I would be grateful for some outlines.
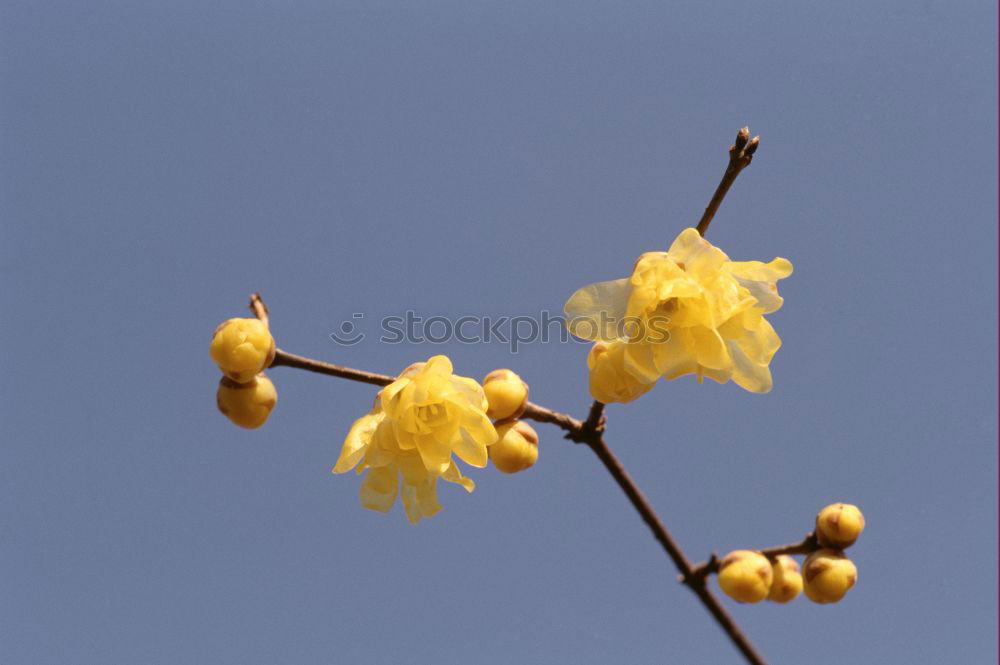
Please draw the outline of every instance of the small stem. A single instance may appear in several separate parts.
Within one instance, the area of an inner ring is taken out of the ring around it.
[[[279,348],[275,353],[275,358],[270,367],[283,366],[292,367],[318,373],[356,381],[381,386],[385,386],[395,381],[395,377],[364,371],[320,361],[297,355],[287,352]]]
[[[739,130],[734,145],[729,148],[729,162],[721,180],[702,216],[697,226],[698,232],[704,237],[710,224],[728,191],[741,171],[751,163],[753,155],[759,146],[759,135],[750,140],[748,126]]]
[[[254,292],[250,297],[250,302],[249,307],[256,317],[269,327],[268,307],[265,305],[259,292]]]

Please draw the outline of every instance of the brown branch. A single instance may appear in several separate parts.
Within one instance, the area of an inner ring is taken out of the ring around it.
[[[807,555],[822,548],[814,533],[809,533],[803,540],[797,543],[783,545],[762,549],[757,551],[772,561],[779,555]],[[690,575],[703,579],[710,574],[719,573],[719,560],[714,552],[707,561],[700,563],[692,568]]]
[[[395,377],[364,371],[320,361],[289,353],[279,348],[275,352],[274,360],[270,367],[282,366],[291,367],[374,385],[385,386],[395,381]]]
[[[249,307],[256,317],[269,327],[269,323],[268,308],[264,303],[259,292],[251,293]]]
[[[619,485],[681,574],[682,581],[691,589],[749,663],[753,665],[766,665],[766,662],[705,583],[704,577],[694,577],[692,566],[681,549],[647,500],[607,445],[601,433],[597,432],[586,442],[598,457]]]
[[[751,163],[753,155],[759,146],[759,135],[749,139],[749,127],[744,127],[738,133],[734,145],[729,148],[729,162],[721,180],[702,216],[697,226],[698,232],[704,237],[713,218],[731,186],[741,171]]]

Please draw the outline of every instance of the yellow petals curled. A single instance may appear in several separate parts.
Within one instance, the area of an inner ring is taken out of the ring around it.
[[[616,341],[611,343],[596,342],[591,349],[587,361],[590,372],[589,385],[592,396],[599,401],[606,403],[624,403],[629,402],[649,391],[655,384],[655,378],[651,383],[639,379],[626,369],[625,360],[626,342]]]
[[[487,375],[482,384],[488,403],[487,415],[494,420],[504,420],[519,417],[524,411],[528,402],[528,386],[516,373],[508,369],[497,369]]]
[[[852,504],[836,503],[828,506],[821,510],[816,519],[816,534],[818,542],[825,547],[841,549],[847,548],[855,542],[865,528],[865,518],[858,507]]]
[[[246,429],[254,429],[263,426],[277,402],[277,394],[273,383],[265,375],[261,374],[246,383],[238,383],[227,377],[221,378],[217,394],[217,405],[219,410],[235,424]]]
[[[620,362],[614,362],[614,372],[590,360],[592,394],[600,401],[629,401],[648,391],[636,387],[649,386],[661,378],[669,380],[693,373],[701,383],[706,377],[723,384],[731,380],[750,392],[768,392],[772,385],[769,363],[782,343],[764,315],[775,311],[783,305],[775,284],[792,273],[792,264],[779,257],[766,264],[758,261],[735,262],[691,228],[687,228],[677,238],[667,252],[648,252],[637,259],[631,277],[589,285],[575,292],[564,306],[570,332],[581,338],[612,345],[622,342]],[[622,372],[629,374],[630,385],[620,377]]]
[[[739,602],[746,603],[756,603],[768,597],[773,579],[772,566],[765,556],[757,552],[746,550],[735,550],[721,560],[718,576],[720,586],[725,594]]]
[[[798,563],[789,555],[778,555],[772,564],[773,579],[767,600],[778,603],[786,603],[796,598],[801,592],[803,588],[803,580]]]
[[[471,379],[454,375],[452,364],[446,356],[440,355],[407,367],[393,383],[380,390],[373,410],[355,422],[344,441],[334,473],[343,473],[357,467],[358,473],[368,471],[361,487],[361,502],[364,507],[386,513],[400,495],[408,518],[413,524],[442,510],[436,496],[437,478],[460,485],[471,493],[475,483],[462,475],[451,454],[470,465],[481,468],[487,465],[489,447],[497,441],[497,433],[486,414],[487,400],[481,386]]]
[[[522,471],[534,465],[538,458],[538,436],[535,430],[528,424],[523,421],[515,421],[500,425],[496,428],[500,440],[489,448],[489,457],[499,471],[510,474]]]
[[[803,567],[804,591],[806,596],[814,602],[821,604],[835,603],[841,600],[857,581],[857,570],[855,565],[839,550],[824,548],[813,553],[807,558]]]
[[[270,365],[274,358],[275,344],[266,324],[255,318],[234,318],[226,321],[216,329],[210,347],[210,353],[212,358],[227,377],[239,383],[251,382],[257,374]]]

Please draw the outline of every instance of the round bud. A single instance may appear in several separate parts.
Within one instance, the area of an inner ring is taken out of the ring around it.
[[[210,348],[211,357],[226,376],[239,383],[251,382],[257,374],[270,365],[274,358],[275,350],[275,343],[266,324],[255,318],[232,318],[220,325],[215,331]]]
[[[628,403],[649,391],[656,383],[646,383],[633,376],[625,367],[625,358],[626,342],[617,341],[612,343],[598,342],[593,345],[588,355],[587,362],[589,370],[589,386],[591,394],[595,399],[605,403]]]
[[[768,596],[768,600],[778,603],[786,603],[796,598],[803,589],[803,578],[799,571],[799,564],[789,555],[778,555],[772,565],[773,581]]]
[[[524,411],[528,402],[528,386],[516,373],[508,369],[498,369],[489,373],[484,379],[482,386],[488,402],[487,416],[495,421],[518,418]]]
[[[843,549],[853,544],[865,528],[865,520],[863,515],[856,505],[841,503],[836,503],[828,506],[819,512],[816,519],[816,536],[819,543],[825,547]]]
[[[515,421],[499,425],[496,429],[499,437],[498,441],[488,447],[489,457],[498,470],[505,473],[516,473],[529,468],[535,464],[538,458],[538,435],[532,427],[523,421]]]
[[[813,553],[806,560],[803,567],[804,591],[806,596],[814,602],[821,604],[834,603],[840,601],[857,580],[857,568],[846,556],[843,552],[834,549],[824,548]]]
[[[248,383],[238,383],[227,377],[221,378],[217,394],[217,405],[220,411],[239,427],[254,429],[264,425],[277,401],[276,389],[270,379],[261,373]]]
[[[767,597],[772,584],[773,576],[771,563],[760,553],[747,550],[735,550],[721,560],[718,576],[720,586],[725,594],[739,602],[746,603],[756,603]]]

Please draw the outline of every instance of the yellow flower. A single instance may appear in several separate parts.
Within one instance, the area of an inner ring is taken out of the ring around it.
[[[536,463],[539,455],[538,445],[539,439],[536,431],[527,423],[518,420],[509,422],[497,426],[498,442],[489,448],[489,456],[498,470],[508,474],[516,473],[528,469]]]
[[[625,403],[633,400],[649,391],[655,382],[643,382],[625,369],[625,342],[616,341],[610,343],[598,342],[592,347],[587,360],[590,376],[589,384],[591,393],[594,398],[605,403]]]
[[[275,356],[275,342],[266,324],[255,318],[233,318],[222,323],[215,331],[210,347],[210,355],[225,375],[239,383],[251,383],[257,374],[270,365]]]
[[[796,598],[803,589],[803,579],[797,562],[791,557],[787,555],[778,555],[772,564],[773,581],[768,596],[768,600],[778,603],[786,603]]]
[[[857,568],[842,551],[831,549],[820,549],[809,556],[806,560],[803,567],[804,589],[806,596],[814,602],[821,604],[838,603],[857,582]]]
[[[865,518],[858,507],[852,504],[836,503],[825,507],[817,516],[815,533],[820,544],[826,547],[841,549],[851,546],[865,529]]]
[[[261,427],[267,420],[277,401],[277,392],[271,380],[262,373],[246,383],[238,383],[228,377],[222,377],[217,392],[217,408],[235,424],[246,429],[255,429]]]
[[[529,387],[519,375],[508,369],[497,369],[490,373],[484,378],[483,387],[489,406],[486,414],[493,420],[506,420],[519,417],[524,411],[528,402]]]
[[[721,560],[718,575],[718,581],[724,593],[740,603],[757,603],[768,596],[773,580],[773,572],[771,564],[763,555],[757,552],[746,550],[735,550]]]
[[[359,491],[363,507],[382,512],[389,512],[399,492],[409,519],[413,524],[442,510],[436,499],[437,478],[462,485],[469,493],[475,488],[472,480],[464,477],[451,457],[452,453],[471,466],[485,468],[488,458],[488,447],[497,441],[497,433],[485,413],[487,407],[486,398],[480,385],[470,378],[454,376],[451,361],[446,356],[434,356],[425,363],[410,366],[391,384],[382,389],[371,412],[355,422],[345,440],[333,473],[343,473],[357,466],[358,473],[368,472]]]
[[[660,378],[670,380],[689,374],[723,383],[732,380],[750,392],[767,393],[773,385],[768,364],[782,342],[763,315],[778,310],[784,301],[777,293],[776,281],[791,275],[792,263],[779,257],[766,264],[758,261],[735,262],[699,235],[694,228],[685,229],[676,239],[667,252],[649,252],[638,258],[631,277],[589,285],[576,291],[564,305],[570,332],[578,337],[608,344],[623,343],[621,363],[615,363],[616,374],[627,373],[636,384],[653,384]],[[591,386],[596,399],[616,393],[605,380],[592,377]],[[632,390],[611,401],[629,401],[644,393]]]

